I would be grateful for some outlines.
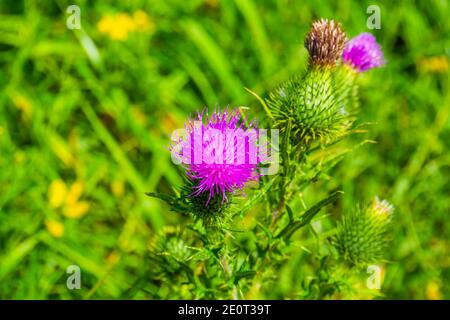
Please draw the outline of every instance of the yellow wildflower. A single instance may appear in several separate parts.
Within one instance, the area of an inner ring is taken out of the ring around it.
[[[426,298],[430,300],[440,300],[442,299],[442,295],[441,293],[439,284],[435,281],[429,281],[426,287]]]
[[[430,57],[419,59],[416,64],[418,70],[425,73],[445,73],[448,71],[449,67],[449,62],[447,57],[445,56],[433,56],[435,57]]]
[[[56,180],[55,180],[50,184],[48,193],[49,197],[49,202],[51,207],[56,208],[60,207],[64,202],[66,198],[67,194],[67,186],[62,180],[58,179]]]
[[[89,203],[88,203],[84,201],[80,201],[73,204],[69,205],[64,208],[63,213],[66,217],[71,218],[77,219],[82,217],[88,212],[89,208]]]
[[[68,205],[72,205],[76,203],[79,199],[81,196],[83,192],[83,184],[79,181],[77,181],[73,183],[70,188],[66,198],[66,204]]]
[[[62,180],[58,179],[53,181],[49,187],[49,202],[51,207],[55,208],[60,208],[63,215],[69,218],[73,218],[77,219],[83,217],[88,211],[90,206],[88,202],[82,201],[78,201],[81,197],[84,190],[84,186],[82,182],[78,181],[75,182],[68,187]]]
[[[58,238],[62,236],[64,233],[64,225],[61,223],[55,220],[46,220],[45,223],[47,229],[51,235]]]
[[[123,41],[127,40],[130,32],[142,32],[153,31],[155,27],[153,22],[149,18],[147,14],[143,10],[139,10],[134,12],[132,16],[126,13],[120,13],[116,15],[106,15],[99,21],[97,25],[97,29],[102,33],[107,34],[110,38],[114,40]]]
[[[121,25],[119,23],[114,16],[104,16],[98,23],[97,27],[100,32],[103,33],[107,34],[111,39],[116,40],[125,41],[128,37],[128,30]]]

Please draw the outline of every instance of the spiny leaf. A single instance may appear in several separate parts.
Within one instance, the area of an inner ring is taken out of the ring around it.
[[[301,216],[299,220],[293,222],[288,224],[275,238],[283,238],[287,240],[299,229],[304,226],[310,223],[313,217],[325,206],[335,201],[339,196],[344,193],[341,191],[336,191],[326,198],[320,201],[313,206],[309,209]]]

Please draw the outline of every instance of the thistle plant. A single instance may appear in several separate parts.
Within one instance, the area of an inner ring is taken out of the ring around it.
[[[259,175],[257,168],[262,159],[256,140],[257,128],[255,123],[245,124],[246,120],[241,117],[238,109],[230,111],[217,109],[209,117],[207,112],[199,112],[194,119],[189,119],[185,125],[185,137],[177,137],[175,142],[170,149],[175,158],[183,164],[187,176],[180,197],[175,201],[179,206],[172,206],[176,211],[189,212],[196,218],[201,218],[204,223],[210,225],[220,221],[224,216],[230,201],[235,194],[242,193],[245,185],[253,181],[258,181]]]
[[[236,141],[236,133],[240,132],[243,136],[255,126],[251,123],[249,127],[245,126],[237,110],[230,112],[226,110],[222,112],[216,111],[209,118],[206,113],[206,124],[203,120],[204,113],[197,114],[197,121],[190,120],[186,125],[187,131],[187,138],[179,140],[183,151],[187,151],[184,159],[188,163],[187,170],[187,175],[190,180],[194,181],[192,195],[194,197],[207,193],[208,195],[206,203],[206,207],[214,197],[221,197],[223,202],[228,201],[227,195],[230,195],[238,189],[242,190],[247,181],[258,180],[256,169],[258,161],[257,148],[255,141],[247,144]],[[243,157],[242,161],[237,161],[238,156]],[[254,156],[254,161],[250,161],[250,156]],[[180,153],[178,156],[183,157]]]
[[[358,266],[366,266],[369,264],[379,262],[383,260],[389,240],[388,232],[391,221],[394,207],[385,200],[380,201],[378,196],[371,204],[364,208],[357,207],[354,211],[344,215],[338,227],[338,232],[333,241],[335,246],[344,260],[349,263]]]
[[[265,142],[279,152],[281,165],[278,174],[271,176],[263,175],[261,169],[270,157],[261,150],[260,136],[262,131],[238,109],[217,109],[209,116],[206,111],[198,113],[186,122],[183,134],[175,135],[170,150],[174,159],[181,164],[185,174],[185,182],[174,194],[148,193],[167,202],[172,210],[189,216],[184,233],[180,233],[173,249],[163,245],[152,246],[153,257],[174,256],[163,273],[186,272],[186,281],[196,288],[194,298],[246,298],[255,296],[254,288],[268,285],[260,290],[267,290],[278,281],[275,277],[295,253],[293,242],[298,241],[299,230],[309,228],[317,239],[316,253],[311,256],[317,265],[317,274],[311,275],[298,284],[291,297],[322,298],[343,290],[340,281],[335,281],[333,265],[341,263],[355,268],[384,260],[393,208],[387,201],[376,200],[368,206],[358,207],[352,212],[343,212],[340,222],[331,221],[336,227],[330,231],[333,237],[318,234],[311,224],[325,207],[335,203],[344,192],[335,189],[312,206],[305,205],[301,196],[306,188],[325,177],[346,153],[361,146],[364,142],[340,152],[332,147],[354,131],[359,109],[357,79],[362,73],[385,64],[382,50],[372,35],[364,33],[348,41],[342,25],[332,20],[323,19],[313,23],[305,39],[305,46],[309,54],[308,67],[302,75],[295,75],[262,98],[252,92],[262,104],[267,115],[259,120],[280,131],[280,145],[275,138]],[[190,250],[183,250],[183,242]],[[337,253],[339,259],[335,260],[333,252]],[[248,225],[242,221],[252,220]]]
[[[314,23],[305,40],[305,46],[309,54],[309,63],[308,68],[303,76],[297,76],[283,84],[271,94],[267,102],[271,112],[274,116],[274,125],[281,128],[290,127],[293,144],[305,144],[317,140],[328,141],[334,138],[351,123],[345,107],[345,101],[341,101],[340,96],[344,96],[342,92],[347,84],[344,77],[337,77],[336,65],[343,52],[346,41],[346,35],[340,24],[333,21],[321,20]]]

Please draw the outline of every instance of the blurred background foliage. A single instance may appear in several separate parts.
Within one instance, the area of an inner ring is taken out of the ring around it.
[[[360,80],[362,107],[359,122],[372,122],[363,136],[378,143],[365,145],[349,155],[331,172],[329,180],[310,186],[302,196],[304,201],[311,204],[323,197],[325,189],[340,188],[346,193],[329,213],[334,217],[377,195],[390,200],[396,208],[395,234],[389,254],[390,262],[385,265],[381,296],[388,299],[441,299],[450,297],[450,198],[450,123],[449,63],[450,47],[449,1],[443,0],[421,1],[404,0],[395,2],[381,1],[250,0],[50,1],[0,0],[0,299],[30,298],[198,298],[187,283],[170,291],[163,283],[146,281],[145,274],[158,267],[147,256],[156,234],[184,223],[186,218],[170,212],[165,203],[145,196],[146,191],[170,192],[181,185],[182,170],[171,163],[167,147],[172,130],[180,128],[188,115],[207,106],[248,106],[247,114],[254,118],[265,116],[258,103],[245,87],[262,95],[306,67],[307,58],[303,40],[312,20],[322,17],[340,20],[350,37],[364,31],[373,32],[382,46],[388,61],[387,67],[363,75]],[[306,231],[298,236],[298,245],[291,249],[292,259],[274,277],[278,280],[274,286],[259,291],[254,286],[247,298],[294,298],[301,279],[317,271],[318,267],[310,263],[303,239],[312,236]],[[82,290],[66,289],[66,268],[74,263],[82,269]],[[366,30],[367,7],[374,4],[381,8],[381,30]],[[68,30],[66,7],[76,3],[81,9],[81,30]],[[258,207],[249,216],[257,215]],[[365,298],[356,293],[353,298]]]

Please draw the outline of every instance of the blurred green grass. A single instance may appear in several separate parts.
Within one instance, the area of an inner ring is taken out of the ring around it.
[[[450,232],[449,227],[450,195],[450,120],[449,67],[450,43],[449,2],[402,0],[395,3],[364,1],[215,0],[123,1],[16,1],[2,0],[0,7],[0,298],[91,298],[120,297],[151,267],[146,259],[149,239],[162,227],[179,224],[184,218],[171,213],[165,204],[143,196],[148,191],[170,192],[182,183],[180,168],[172,165],[167,147],[171,131],[181,127],[189,114],[206,106],[249,106],[252,117],[264,116],[257,101],[244,88],[263,94],[305,67],[306,59],[303,38],[312,20],[320,17],[333,18],[342,22],[350,37],[366,30],[366,7],[374,3],[381,8],[381,30],[371,30],[380,42],[388,60],[387,67],[362,76],[360,122],[375,122],[364,137],[378,142],[363,147],[345,158],[334,170],[327,187],[341,186],[345,193],[340,209],[351,210],[359,201],[369,201],[375,194],[390,199],[396,208],[395,237],[382,291],[386,298],[411,299],[450,298]],[[142,23],[123,37],[120,28],[130,21],[124,15],[122,23],[105,24],[105,29],[117,34],[101,32],[100,20],[122,13],[132,19],[135,12],[143,13]],[[52,205],[51,184],[61,180],[75,200],[67,207]],[[65,269],[74,263],[83,269],[82,291],[67,291]],[[66,29],[66,7],[71,4],[80,5],[82,31]],[[299,271],[299,257],[282,272],[280,287],[273,290],[279,295]],[[135,298],[154,297],[160,288],[148,288],[133,294]],[[313,203],[317,187],[312,186],[304,196]],[[85,202],[89,209],[77,215],[72,210]],[[70,189],[75,181],[83,186],[81,195]]]

